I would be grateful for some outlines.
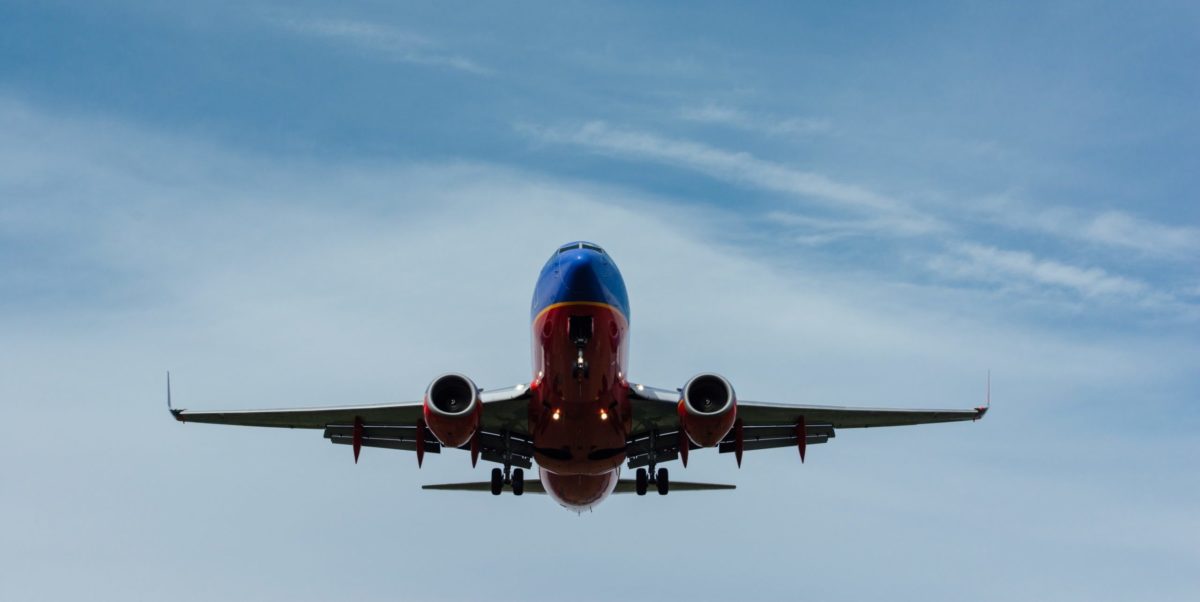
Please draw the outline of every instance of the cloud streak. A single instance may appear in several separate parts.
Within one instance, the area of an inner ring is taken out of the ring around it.
[[[1188,321],[1200,318],[1200,310],[1145,280],[1121,275],[1100,267],[1078,267],[1059,260],[1037,257],[1033,252],[971,242],[970,225],[982,213],[985,220],[1028,231],[1053,234],[1060,242],[1085,241],[1094,245],[1141,252],[1160,258],[1179,259],[1200,251],[1200,231],[1187,227],[1165,226],[1114,211],[1090,216],[1060,207],[1031,212],[1005,210],[994,200],[977,207],[940,206],[911,204],[857,185],[760,158],[746,152],[729,151],[691,140],[670,138],[648,132],[611,126],[598,120],[572,127],[517,126],[519,130],[539,141],[580,147],[586,151],[626,160],[651,162],[673,166],[748,188],[779,194],[808,206],[836,213],[830,217],[793,210],[769,210],[763,218],[766,222],[792,230],[787,239],[802,246],[817,247],[852,238],[886,241],[900,249],[910,241],[921,240],[925,245],[944,248],[932,259],[918,261],[948,282],[977,281],[1023,284],[1023,295],[1045,293],[1051,298],[1060,298],[1064,292],[1086,299],[1104,298],[1110,304],[1124,303],[1147,311],[1164,312]],[[734,122],[745,116],[740,112],[715,108],[701,114],[703,119]]]
[[[1133,251],[1152,258],[1182,261],[1200,259],[1200,228],[1183,225],[1168,225],[1144,219],[1122,211],[1110,210],[1092,214],[1065,207],[1033,206],[1001,197],[993,197],[985,200],[979,207],[988,221],[1022,230],[1049,234],[1061,239],[1083,242],[1090,245],[1122,251]]]
[[[917,211],[898,200],[852,184],[841,182],[818,173],[801,170],[757,158],[746,152],[732,152],[692,141],[667,138],[646,132],[612,127],[604,122],[594,121],[572,128],[549,128],[522,124],[518,129],[541,141],[574,145],[595,152],[627,159],[654,161],[696,171],[715,178],[772,192],[786,194],[798,200],[834,208],[868,214],[872,219],[886,222],[891,232],[897,235],[917,235],[942,230],[947,226],[937,219]]]
[[[827,132],[832,128],[828,120],[805,118],[778,118],[766,115],[758,115],[733,107],[709,103],[704,105],[684,108],[677,113],[680,118],[687,121],[725,126],[773,136],[801,136]]]
[[[275,19],[275,23],[286,30],[299,35],[325,40],[360,50],[393,61],[436,67],[443,67],[477,75],[491,75],[492,71],[473,60],[444,50],[439,44],[426,37],[376,23],[341,19],[304,18],[284,17]]]
[[[979,244],[956,244],[953,249],[962,261],[941,257],[932,264],[936,268],[950,271],[959,276],[994,282],[1015,279],[1072,290],[1086,297],[1110,296],[1127,297],[1141,297],[1147,294],[1149,287],[1143,282],[1110,274],[1099,268],[1082,268],[1051,260],[1038,259],[1030,252],[1005,250]]]

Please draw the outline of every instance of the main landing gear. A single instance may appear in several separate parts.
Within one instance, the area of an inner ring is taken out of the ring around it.
[[[512,469],[511,461],[512,457],[511,448],[511,440],[507,432],[503,434],[505,447],[504,454],[505,461],[503,469],[494,467],[491,472],[491,494],[499,496],[505,484],[510,486],[514,495],[521,496],[524,491],[524,473],[522,468]]]
[[[656,473],[649,473],[645,468],[639,468],[636,473],[635,488],[637,495],[646,495],[650,484],[654,484],[659,495],[667,495],[669,492],[669,474],[667,468],[658,468]]]
[[[648,455],[649,463],[649,470],[642,468],[637,468],[635,480],[635,491],[637,495],[642,496],[646,495],[649,484],[654,484],[659,495],[667,495],[669,491],[669,474],[666,468],[655,469],[656,459],[656,446],[657,432],[651,432],[650,450]]]
[[[501,468],[493,468],[491,474],[491,493],[494,495],[500,495],[505,485],[509,485],[514,495],[521,496],[524,491],[524,478],[523,469],[519,468],[513,469],[510,475],[506,476]]]

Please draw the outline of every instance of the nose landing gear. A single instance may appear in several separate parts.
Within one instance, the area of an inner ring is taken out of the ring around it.
[[[587,378],[589,374],[589,366],[584,356],[584,350],[590,340],[593,330],[593,321],[591,316],[569,316],[568,321],[568,336],[577,348],[577,358],[572,367],[572,375],[578,382]]]
[[[576,380],[581,381],[587,378],[589,374],[589,366],[583,355],[583,349],[579,347],[577,359],[572,368],[572,375]]]

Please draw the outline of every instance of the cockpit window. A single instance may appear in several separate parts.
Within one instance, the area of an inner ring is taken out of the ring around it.
[[[585,249],[594,251],[603,254],[606,252],[600,247],[591,243],[578,242],[565,245],[558,250],[559,254],[578,249]]]

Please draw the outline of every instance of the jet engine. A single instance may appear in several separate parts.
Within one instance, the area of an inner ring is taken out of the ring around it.
[[[678,412],[682,429],[694,444],[704,447],[715,446],[726,436],[733,426],[736,419],[736,397],[732,386],[727,379],[719,375],[704,372],[689,380],[682,390],[682,399],[679,403]]]
[[[469,442],[478,427],[481,411],[478,388],[470,379],[460,374],[449,373],[439,376],[432,381],[425,393],[423,415],[427,426],[432,433],[445,447],[459,447]]]

